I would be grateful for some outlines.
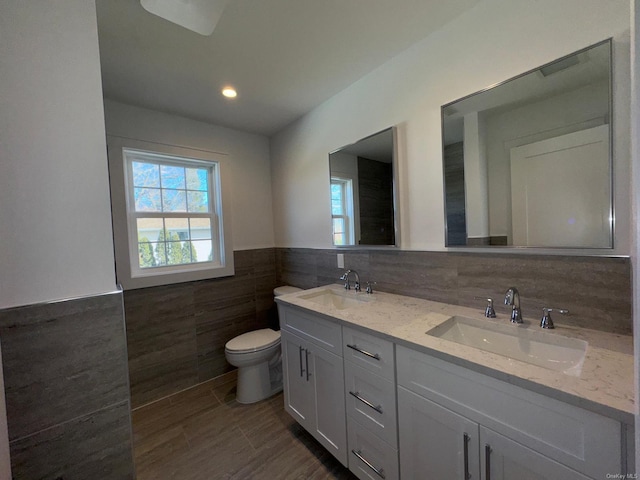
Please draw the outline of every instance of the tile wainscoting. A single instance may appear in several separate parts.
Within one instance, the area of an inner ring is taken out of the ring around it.
[[[24,306],[0,311],[0,335],[13,479],[69,479],[94,478],[119,480],[135,478],[133,462],[123,298],[121,291],[108,294],[45,304]]]
[[[275,317],[272,288],[286,284],[306,288],[337,282],[343,270],[336,268],[336,250],[285,248],[235,251],[235,275],[231,277],[126,291],[124,295],[132,406],[136,408],[221,375],[231,370],[224,357],[224,345],[231,338],[247,331],[274,325]],[[363,281],[377,281],[377,290],[484,309],[484,302],[473,298],[477,296],[496,298],[496,311],[506,316],[508,311],[501,301],[508,286],[518,286],[522,296],[522,306],[525,316],[537,317],[543,305],[571,309],[571,316],[555,318],[557,322],[625,334],[631,334],[631,271],[629,258],[618,258],[431,252],[356,249],[339,251],[345,254],[345,265],[358,271]]]
[[[132,407],[138,407],[221,375],[233,368],[226,362],[224,348],[227,341],[240,334],[252,330],[274,325],[277,321],[272,291],[276,287],[275,248],[234,251],[235,275],[230,277],[125,291],[124,295]]]
[[[436,301],[484,309],[484,302],[473,297],[494,298],[497,313],[508,318],[508,309],[502,302],[506,289],[514,285],[520,291],[522,309],[526,317],[535,318],[541,316],[543,306],[570,309],[570,315],[554,317],[557,323],[630,335],[632,331],[631,272],[630,259],[621,257],[603,257],[434,252],[353,249],[335,250],[292,248],[277,248],[276,253],[278,283],[307,288],[333,283],[341,283],[338,279],[345,269],[337,269],[337,253],[344,253],[345,267],[358,271],[362,282],[375,281],[374,291],[378,290]]]

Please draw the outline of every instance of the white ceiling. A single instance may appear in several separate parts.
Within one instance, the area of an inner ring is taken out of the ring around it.
[[[151,14],[142,8],[138,0],[96,0],[104,95],[113,100],[176,114],[228,127],[270,136],[482,0],[230,0],[212,35],[205,37]],[[219,94],[225,84],[235,85],[239,93],[235,100],[227,100]]]

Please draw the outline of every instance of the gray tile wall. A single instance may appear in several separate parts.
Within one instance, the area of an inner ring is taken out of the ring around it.
[[[277,325],[272,291],[276,287],[275,248],[234,252],[235,275],[231,277],[126,291],[124,297],[126,320],[132,407],[136,407],[153,401],[223,374],[234,368],[227,364],[224,353],[224,347],[227,341],[240,334],[252,330]]]
[[[134,478],[125,332],[122,293],[117,293],[47,304],[27,306],[0,311],[0,334],[13,478],[18,479],[80,479],[93,478],[121,480]]]
[[[555,318],[555,322],[624,334],[632,334],[631,299],[631,266],[629,258],[618,258],[534,255],[402,251],[394,249],[386,250],[328,250],[280,248],[276,250],[278,283],[307,288],[339,282],[338,278],[344,271],[337,268],[336,253],[345,253],[345,267],[357,270],[362,281],[376,281],[376,290],[484,309],[484,301],[474,299],[475,296],[494,298],[498,314],[508,315],[508,309],[502,303],[506,289],[514,285],[521,292],[521,304],[525,317],[538,318],[543,306],[569,309],[572,315]]]

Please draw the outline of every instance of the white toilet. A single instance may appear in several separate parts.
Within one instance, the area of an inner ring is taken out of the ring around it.
[[[274,395],[282,390],[282,374],[280,332],[267,328],[242,334],[227,342],[225,346],[225,357],[230,364],[238,368],[236,400],[240,403],[245,404],[254,403]],[[284,286],[274,289],[274,295],[277,296],[302,290],[296,287]]]

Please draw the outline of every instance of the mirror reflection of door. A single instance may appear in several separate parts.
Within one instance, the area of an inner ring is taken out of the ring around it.
[[[595,247],[609,243],[610,227],[609,199],[610,195],[609,166],[609,125],[596,127],[511,149],[511,183],[513,243],[517,245],[563,247]]]
[[[613,248],[612,161],[611,155],[612,121],[612,41],[606,40],[484,90],[442,106],[442,127],[446,228],[445,246],[484,246],[562,248]],[[534,145],[548,145],[549,150],[534,155],[527,151]],[[529,158],[525,165],[513,159],[514,153]],[[581,135],[586,136],[583,143],[570,143]],[[588,131],[599,138],[589,138]]]

